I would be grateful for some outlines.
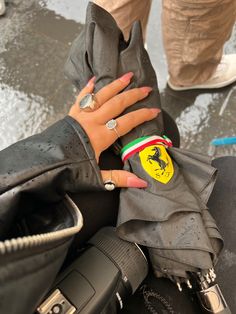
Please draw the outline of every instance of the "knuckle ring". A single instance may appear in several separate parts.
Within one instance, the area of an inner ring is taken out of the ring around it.
[[[112,169],[110,172],[110,179],[105,181],[104,184],[105,189],[108,191],[113,191],[116,187],[115,183],[112,179]]]
[[[88,93],[82,98],[79,104],[79,106],[81,110],[86,112],[90,112],[94,111],[99,108],[99,106],[98,102],[94,93]]]
[[[116,120],[114,119],[110,119],[112,120],[109,120],[106,124],[107,129],[115,131],[116,134],[119,139],[120,137],[120,135],[116,127],[118,126],[116,125],[118,125]]]

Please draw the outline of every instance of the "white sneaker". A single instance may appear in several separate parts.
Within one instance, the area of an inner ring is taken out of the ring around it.
[[[0,16],[4,14],[6,10],[5,4],[5,0],[0,0]]]
[[[171,83],[169,79],[168,80],[168,84],[173,90],[180,91],[195,89],[215,89],[224,87],[229,85],[236,81],[236,54],[231,54],[227,55],[223,55],[220,63],[217,67],[215,73],[207,81],[203,83],[198,85],[186,86],[176,86]]]

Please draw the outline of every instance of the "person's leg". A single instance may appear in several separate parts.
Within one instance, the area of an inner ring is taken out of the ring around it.
[[[190,86],[203,83],[209,79],[213,74],[221,60],[222,56],[223,48],[224,43],[228,40],[235,22],[236,14],[236,0],[200,0],[163,0],[162,25],[164,46],[167,58],[170,77],[170,83],[176,86]]]
[[[100,6],[110,13],[113,16],[124,35],[125,39],[128,39],[130,30],[132,25],[134,21],[139,20],[141,21],[143,33],[143,36],[145,39],[145,35],[148,18],[151,5],[151,0],[117,0],[119,1],[113,0],[94,0],[94,3]]]

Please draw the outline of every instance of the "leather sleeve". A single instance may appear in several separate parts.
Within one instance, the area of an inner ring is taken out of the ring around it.
[[[16,217],[27,214],[41,204],[44,203],[48,204],[57,202],[61,200],[67,192],[72,192],[94,190],[103,190],[104,188],[102,180],[93,149],[86,134],[80,125],[72,118],[67,116],[50,127],[43,132],[16,143],[0,152],[0,236],[4,235],[8,227]]]

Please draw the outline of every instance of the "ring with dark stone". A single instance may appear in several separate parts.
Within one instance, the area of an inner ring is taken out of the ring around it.
[[[95,94],[91,93],[88,93],[82,98],[79,104],[79,106],[82,111],[89,112],[95,111],[99,106],[99,105],[96,98]]]

